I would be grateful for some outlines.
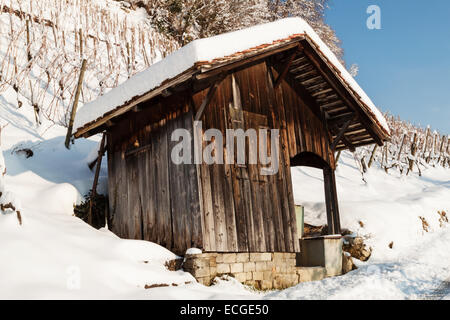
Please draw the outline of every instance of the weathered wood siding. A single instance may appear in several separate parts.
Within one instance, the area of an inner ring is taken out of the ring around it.
[[[186,105],[177,111],[162,115],[162,119],[156,123],[146,123],[148,118],[145,111],[138,113],[131,117],[123,120],[111,129],[108,135],[108,151],[110,210],[112,219],[111,230],[122,238],[142,239],[155,242],[179,254],[183,254],[188,247],[202,247],[201,216],[197,178],[195,165],[176,165],[170,160],[172,147],[176,142],[171,142],[171,132],[177,128],[186,128],[192,132],[192,111]],[[179,104],[181,100],[165,101],[166,110],[172,110],[170,103]],[[180,103],[186,103],[183,98]]]
[[[326,132],[321,122],[304,103],[297,93],[295,84],[287,78],[276,91],[273,87],[272,71],[266,62],[262,62],[238,71],[231,75],[227,76],[218,87],[215,96],[202,117],[203,129],[216,128],[220,130],[225,138],[225,129],[239,129],[258,128],[280,129],[280,147],[279,170],[277,174],[272,176],[264,176],[260,174],[260,165],[202,165],[200,173],[203,204],[204,236],[204,249],[210,251],[267,252],[265,251],[294,252],[299,250],[297,235],[294,204],[290,171],[290,158],[302,152],[313,152],[332,165],[332,154],[329,150]],[[192,96],[197,109],[207,94],[207,89]]]

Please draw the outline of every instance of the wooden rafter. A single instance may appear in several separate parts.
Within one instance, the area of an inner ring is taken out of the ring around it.
[[[298,53],[298,50],[295,50],[291,55],[283,68],[274,85],[274,88],[277,89],[287,74],[294,60]]]
[[[382,145],[383,143],[381,139],[374,130],[371,124],[370,125],[371,120],[366,120],[368,117],[358,104],[357,106],[354,101],[350,98],[350,94],[345,88],[343,89],[338,85],[336,83],[336,77],[328,67],[326,67],[326,63],[320,59],[316,58],[314,51],[315,50],[305,47],[304,52],[305,54],[316,67],[318,71],[339,96],[339,98],[343,100],[345,104],[353,109],[359,114],[361,118],[364,118],[367,127],[367,131],[371,134],[373,138],[377,143],[377,144]],[[337,82],[340,82],[339,78]]]

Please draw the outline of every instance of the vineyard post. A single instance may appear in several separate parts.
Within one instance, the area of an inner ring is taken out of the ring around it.
[[[397,159],[398,163],[400,160],[402,151],[406,138],[406,137],[407,136],[405,132],[403,135],[403,138],[398,152]]]
[[[79,39],[80,53],[80,57],[83,57],[83,41],[82,30],[80,27],[79,32]]]
[[[445,139],[445,136],[442,136],[441,144],[440,147],[439,151],[439,155],[437,163],[439,166],[439,162],[440,163],[443,152]]]
[[[429,134],[430,129],[428,128],[427,127],[425,138],[424,145],[422,153],[422,157],[424,158],[427,151],[428,140]]]
[[[416,146],[417,140],[417,132],[415,132],[414,135],[413,141],[411,145],[411,153],[412,157],[415,157],[417,149],[417,144]],[[409,163],[409,167],[407,173],[408,176],[409,172],[413,170],[413,166],[415,161],[413,160],[415,159],[408,159]]]
[[[373,162],[377,148],[378,148],[378,146],[376,143],[372,151],[371,156],[368,163],[368,168],[370,168]]]
[[[76,92],[70,118],[68,129],[65,142],[65,147],[70,150],[70,141],[72,134],[74,120],[77,109],[79,97],[83,81],[83,79],[86,67],[86,59],[83,59],[82,63],[81,70],[77,86]]]
[[[30,50],[30,45],[31,47],[30,40],[30,39],[29,21],[30,21],[27,17],[26,22],[26,28],[27,46],[27,56],[28,62],[30,62],[32,58]]]

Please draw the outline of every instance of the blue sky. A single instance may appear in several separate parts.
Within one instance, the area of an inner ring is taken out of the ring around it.
[[[359,66],[359,73],[356,79],[378,107],[383,111],[389,111],[405,120],[424,126],[429,124],[443,133],[450,134],[450,0],[444,0],[330,0],[330,8],[327,12],[327,21],[335,30],[338,36],[342,40],[345,53],[344,58],[348,66],[356,62]],[[369,5],[378,5],[381,10],[381,30],[369,30],[366,25],[366,21],[369,16],[366,12]]]

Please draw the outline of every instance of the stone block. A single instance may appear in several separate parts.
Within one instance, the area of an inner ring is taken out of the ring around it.
[[[192,275],[197,278],[200,277],[208,277],[210,276],[210,272],[209,268],[198,268],[200,269],[196,269],[191,272]]]
[[[234,278],[238,281],[242,283],[243,283],[247,280],[246,275],[246,273],[236,273],[232,275],[234,276]]]
[[[262,272],[254,272],[252,273],[253,279],[254,280],[264,280],[264,273]]]
[[[263,274],[263,280],[270,280],[270,282],[273,278],[274,274],[272,271],[264,271]]]
[[[275,262],[279,262],[283,261],[284,257],[285,257],[284,253],[273,253],[273,261]]]
[[[230,269],[230,265],[228,264],[222,263],[218,263],[216,267],[217,274],[227,274],[231,272]]]
[[[266,262],[259,261],[258,260],[255,264],[256,271],[265,271],[267,270],[267,266]]]
[[[249,272],[256,271],[256,263],[254,262],[248,262],[244,263],[244,270],[245,272]]]
[[[230,265],[230,272],[234,274],[235,273],[239,273],[244,271],[243,267],[243,263],[234,263]]]
[[[261,256],[261,261],[272,261],[272,253],[262,253]]]
[[[222,255],[223,257],[223,263],[235,263],[236,261],[236,253],[227,253]]]
[[[259,289],[264,290],[269,290],[273,289],[273,284],[271,280],[262,280],[261,283],[261,288]]]
[[[211,278],[209,277],[200,277],[196,278],[198,282],[206,286],[210,286],[211,284]]]
[[[236,262],[240,262],[245,263],[243,262],[248,262],[250,261],[250,257],[249,253],[238,253],[236,256]]]

